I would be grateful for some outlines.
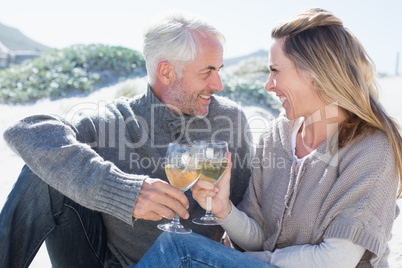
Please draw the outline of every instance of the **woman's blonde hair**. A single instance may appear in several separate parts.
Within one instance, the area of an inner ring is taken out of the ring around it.
[[[358,40],[348,29],[344,27],[342,21],[326,10],[315,8],[303,12],[288,20],[279,23],[272,31],[271,36],[275,39],[284,38],[283,51],[294,63],[297,67],[310,73],[317,83],[317,89],[321,98],[328,103],[334,102],[348,113],[349,118],[341,124],[338,139],[338,146],[343,147],[355,139],[372,133],[377,129],[384,131],[388,136],[394,151],[399,172],[399,184],[398,197],[402,197],[402,140],[398,126],[394,120],[388,116],[379,102],[375,66]]]

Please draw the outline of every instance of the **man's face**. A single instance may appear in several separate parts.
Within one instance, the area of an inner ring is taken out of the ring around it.
[[[222,82],[218,72],[223,66],[223,48],[220,42],[214,37],[208,34],[205,38],[201,38],[201,45],[203,46],[203,50],[202,54],[198,54],[195,60],[187,65],[183,71],[181,79],[177,78],[172,87],[169,88],[168,99],[168,103],[185,114],[200,117],[205,117],[208,113],[208,107],[211,101],[211,96],[216,92],[222,91]]]

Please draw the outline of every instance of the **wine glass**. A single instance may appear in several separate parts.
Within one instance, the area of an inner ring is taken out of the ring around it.
[[[228,161],[227,155],[228,153],[228,145],[226,141],[207,141],[197,140],[199,141],[194,141],[195,145],[199,147],[203,150],[203,161],[201,175],[199,176],[199,180],[204,180],[216,184],[222,176],[226,168]],[[193,223],[201,225],[219,225],[222,223],[212,214],[212,197],[208,196],[206,204],[206,213],[203,217],[192,219]]]
[[[202,155],[200,148],[186,144],[170,143],[167,150],[165,167],[165,171],[170,184],[183,191],[184,192],[188,190],[197,180],[201,172],[201,163],[200,158]],[[181,234],[187,234],[192,232],[192,230],[184,227],[180,223],[180,219],[177,213],[175,211],[175,215],[170,223],[160,224],[156,227],[164,231]]]

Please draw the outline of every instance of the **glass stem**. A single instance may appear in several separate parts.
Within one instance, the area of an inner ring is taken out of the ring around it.
[[[206,209],[206,211],[207,213],[212,215],[212,198],[211,196],[207,196]]]
[[[171,222],[172,224],[176,226],[180,226],[181,225],[180,223],[180,219],[178,214],[176,212]]]
[[[216,219],[217,218],[213,215],[212,210],[212,197],[208,196],[207,199],[206,207],[206,211],[205,215],[200,219],[207,221],[215,221]]]

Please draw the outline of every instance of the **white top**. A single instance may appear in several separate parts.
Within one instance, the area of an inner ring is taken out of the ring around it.
[[[296,140],[298,132],[300,128],[304,122],[304,118],[302,117],[296,120],[295,121],[292,131],[291,140],[291,150],[294,158],[297,160],[298,164],[300,164],[304,158],[304,157],[300,159],[296,156],[295,152],[296,148]]]

